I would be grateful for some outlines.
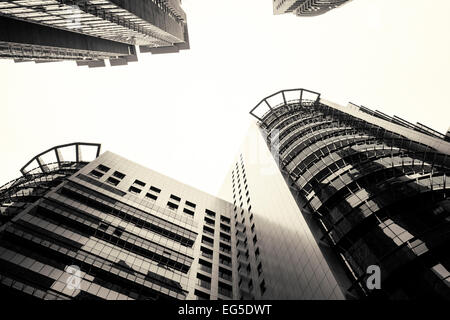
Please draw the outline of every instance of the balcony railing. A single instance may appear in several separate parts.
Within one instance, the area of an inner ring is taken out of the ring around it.
[[[200,264],[199,265],[199,269],[208,273],[212,273],[212,269],[211,267]]]
[[[232,296],[232,290],[227,289],[220,287],[218,289],[218,293],[220,294],[231,298]]]
[[[213,259],[213,254],[209,253],[208,253],[201,251],[201,255],[204,257],[211,259]]]
[[[204,280],[198,279],[196,280],[198,280],[197,283],[199,286],[207,289],[211,289],[211,283]]]

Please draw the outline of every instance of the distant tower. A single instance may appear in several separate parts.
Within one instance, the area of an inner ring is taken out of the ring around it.
[[[247,168],[245,179],[255,220],[268,221],[275,220],[294,227],[296,222],[292,216],[295,211],[302,219],[300,231],[309,228],[344,292],[350,296],[379,296],[390,299],[450,298],[450,143],[445,140],[446,136],[422,124],[417,124],[354,104],[344,107],[320,98],[320,94],[304,89],[280,91],[262,100],[251,112],[257,120],[255,126],[260,138],[247,140],[242,148],[243,160]],[[311,250],[306,236],[296,243],[297,248],[287,250],[303,252],[299,263],[321,256]],[[373,264],[381,270],[381,290],[372,290],[367,286],[368,270]],[[266,240],[273,232],[269,226],[258,229],[259,237]],[[273,160],[261,156],[261,151],[255,146],[263,144]],[[274,248],[278,241],[263,244],[269,248]],[[335,261],[341,260],[344,272]],[[346,272],[349,281],[342,276]],[[281,235],[273,235],[274,240]]]
[[[274,14],[282,14],[291,12],[299,16],[316,16],[321,15],[350,1],[352,0],[274,0],[273,4],[273,8]]]

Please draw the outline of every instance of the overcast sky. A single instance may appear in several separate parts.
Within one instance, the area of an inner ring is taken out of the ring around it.
[[[140,55],[140,61],[127,66],[92,69],[77,67],[74,62],[40,64],[28,63],[17,64],[9,60],[0,60],[0,145],[1,149],[0,186],[19,176],[19,168],[35,155],[55,145],[77,141],[102,143],[103,151],[108,150],[212,194],[216,194],[248,129],[250,118],[248,111],[264,97],[282,89],[301,87],[322,93],[323,98],[345,105],[352,102],[415,122],[419,121],[443,133],[450,126],[450,36],[450,0],[355,0],[322,16],[311,18],[300,18],[293,15],[272,15],[272,0],[182,0],[187,16],[192,49],[175,54],[157,55]]]

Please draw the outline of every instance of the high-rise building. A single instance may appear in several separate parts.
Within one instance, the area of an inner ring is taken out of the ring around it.
[[[263,259],[275,259],[284,265],[297,258],[294,269],[302,280],[313,274],[321,284],[321,276],[313,273],[322,267],[330,270],[346,297],[379,297],[391,299],[440,298],[450,299],[450,165],[450,138],[421,124],[413,124],[396,116],[391,117],[381,112],[352,104],[344,107],[321,98],[320,94],[307,90],[298,89],[280,91],[262,100],[251,112],[256,119],[226,180],[221,194],[224,199],[231,201],[235,199],[238,206],[250,209],[258,238],[260,251],[270,254],[262,258],[263,266],[271,263]],[[268,286],[278,282],[286,285],[290,281],[281,274],[265,275]],[[238,221],[245,220],[245,228],[249,226],[249,218],[238,216]],[[298,234],[299,241],[289,241],[290,234]]]
[[[298,16],[317,16],[325,13],[333,9],[337,8],[352,0],[273,0],[273,8],[274,14],[293,13]]]
[[[288,259],[287,255],[302,253],[297,246],[276,252],[270,251],[266,244],[275,240],[273,237],[263,238],[257,232],[264,222],[255,217],[247,210],[221,199],[197,190],[110,152],[100,153],[100,144],[74,143],[52,148],[32,158],[21,170],[23,176],[0,188],[0,291],[10,296],[50,299],[223,299],[264,299],[296,298],[339,299],[344,298],[331,273],[315,247],[305,249],[318,253],[306,265],[299,256]],[[271,227],[283,244],[300,240],[306,233],[295,230],[296,225],[290,228],[274,223]],[[297,269],[305,264],[307,269],[303,277]],[[247,217],[249,224],[242,220],[243,216]]]
[[[30,61],[41,62],[72,60],[77,61],[77,65],[86,65],[90,67],[98,67],[105,66],[105,60],[109,59],[111,66],[125,65],[129,62],[137,61],[136,45],[140,47],[140,52],[167,53],[189,48],[189,39],[187,26],[186,15],[180,5],[181,0],[83,0],[77,1],[55,0],[31,0],[27,1],[0,1],[0,58],[11,58],[18,62]]]
[[[262,100],[251,112],[256,118],[217,197],[205,193],[110,152],[101,153],[99,144],[75,143],[52,148],[32,158],[21,170],[23,176],[0,187],[0,291],[12,296],[51,299],[323,299],[387,298],[391,299],[450,298],[450,209],[448,177],[450,173],[450,138],[421,124],[416,124],[353,104],[343,107],[320,98],[320,94],[303,89],[281,91]]]

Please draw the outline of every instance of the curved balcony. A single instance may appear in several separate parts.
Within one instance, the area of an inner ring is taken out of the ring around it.
[[[30,160],[20,169],[22,176],[7,183],[0,188],[0,225],[8,221],[27,206],[40,198],[51,189],[79,170],[86,164],[99,156],[101,147],[100,144],[77,142],[53,147],[35,156]]]

